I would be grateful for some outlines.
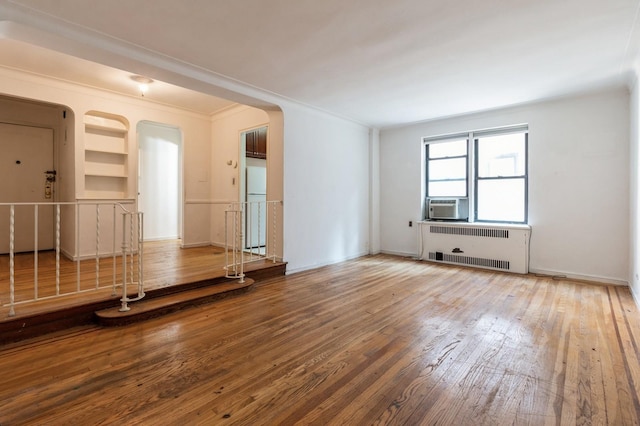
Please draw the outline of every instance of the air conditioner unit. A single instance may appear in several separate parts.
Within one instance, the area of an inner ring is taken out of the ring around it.
[[[464,220],[468,219],[468,198],[435,198],[433,199],[428,199],[428,219],[453,220]]]

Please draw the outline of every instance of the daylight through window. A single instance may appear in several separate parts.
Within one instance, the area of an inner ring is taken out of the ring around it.
[[[519,126],[436,138],[425,138],[426,168],[426,204],[431,200],[462,199],[469,208],[468,217],[476,221],[518,223],[527,223],[528,172],[527,159],[528,127]],[[427,220],[429,218],[429,209],[425,208]]]

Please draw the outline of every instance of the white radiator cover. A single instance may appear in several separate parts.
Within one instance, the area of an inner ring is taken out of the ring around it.
[[[502,225],[475,223],[436,222],[428,221],[419,223],[420,234],[418,251],[420,259],[438,262],[470,266],[523,274],[529,273],[529,244],[531,229],[529,225]]]

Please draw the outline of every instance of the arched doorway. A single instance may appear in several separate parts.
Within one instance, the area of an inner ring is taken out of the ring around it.
[[[178,239],[182,237],[182,213],[181,209],[182,189],[182,132],[178,127],[146,121],[141,121],[137,127],[139,152],[138,163],[138,209],[144,213],[144,237],[146,241]]]

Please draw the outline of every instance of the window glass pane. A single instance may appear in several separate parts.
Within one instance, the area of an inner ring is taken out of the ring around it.
[[[467,194],[467,185],[466,180],[462,180],[458,181],[443,181],[429,182],[428,187],[428,195],[431,197],[437,197],[446,196],[450,197],[455,196],[465,197]]]
[[[429,143],[429,159],[461,156],[467,156],[467,139],[457,141],[434,143]]]
[[[466,179],[467,173],[467,166],[466,157],[464,158],[442,159],[429,161],[428,170],[429,175],[428,178],[429,181],[452,179]]]
[[[478,180],[477,185],[477,220],[515,222],[525,222],[525,178],[519,178],[517,179]]]
[[[478,176],[483,177],[518,176],[523,176],[526,172],[525,161],[526,163],[526,154],[525,133],[518,133],[488,137],[483,137],[478,140]]]

